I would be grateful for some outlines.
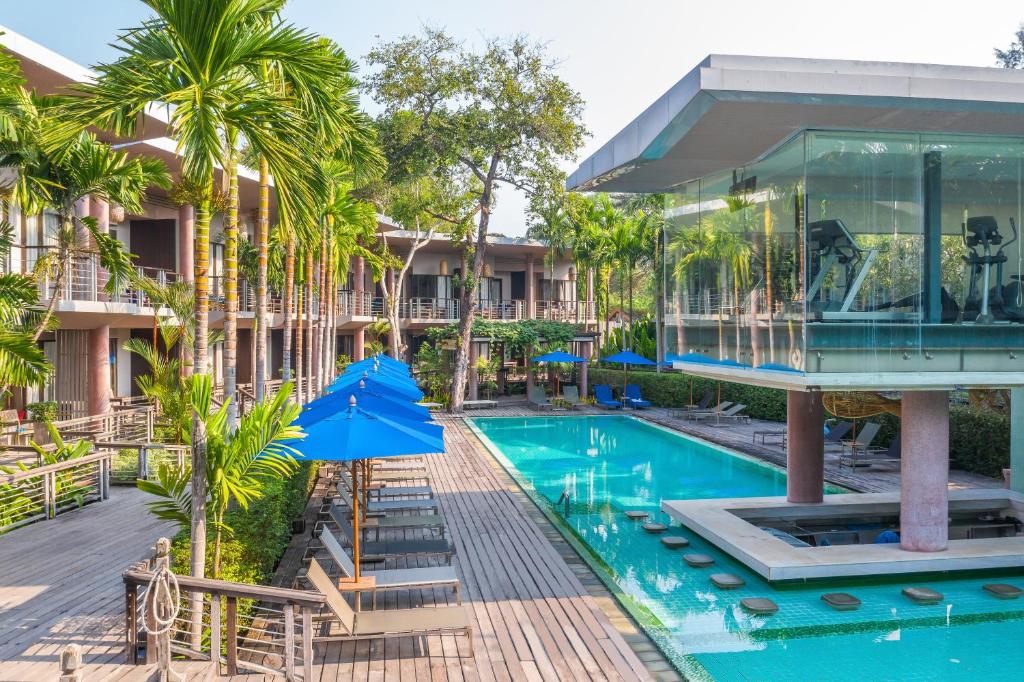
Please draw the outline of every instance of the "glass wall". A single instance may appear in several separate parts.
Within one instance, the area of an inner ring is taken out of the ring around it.
[[[692,353],[716,362],[812,373],[1020,371],[1011,350],[1024,348],[1024,289],[1021,282],[1023,245],[1017,237],[1021,216],[1024,139],[949,135],[806,131],[753,164],[682,185],[667,200],[669,227],[666,237],[666,348],[669,360]]]

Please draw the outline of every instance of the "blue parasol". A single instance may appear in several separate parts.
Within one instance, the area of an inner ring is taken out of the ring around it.
[[[622,363],[624,372],[623,396],[625,394],[625,390],[628,380],[628,370],[627,365],[657,365],[654,361],[630,351],[625,350],[610,356],[606,357],[602,359],[603,362],[618,363]]]
[[[576,363],[582,363],[587,361],[583,358],[563,351],[555,351],[532,358],[532,362],[537,363],[545,362],[546,363],[553,362]],[[556,382],[555,395],[558,396],[560,389],[558,383],[559,378],[556,372]]]
[[[365,385],[364,381],[362,386],[358,385],[347,390],[327,394],[307,404],[298,419],[298,423],[305,427],[348,408],[350,397],[355,396],[359,406],[369,412],[389,418],[398,418],[413,421],[430,421],[431,417],[428,409],[393,394],[388,394]]]
[[[378,373],[364,373],[364,375],[346,375],[325,390],[328,394],[353,388],[363,381],[371,388],[377,392],[394,395],[411,402],[422,400],[423,394],[415,384],[408,381],[393,378]]]

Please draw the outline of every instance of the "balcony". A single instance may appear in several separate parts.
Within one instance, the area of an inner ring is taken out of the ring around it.
[[[584,322],[596,320],[596,308],[593,301],[545,301],[537,300],[535,304],[535,318],[541,320],[547,320],[563,322],[586,323]]]
[[[370,292],[357,292],[353,290],[339,290],[337,295],[338,313],[339,317],[379,317],[384,315],[384,306],[382,298],[372,296]]]
[[[243,278],[238,279],[238,313],[255,315],[256,307],[256,287],[250,284]],[[225,307],[223,284],[223,276],[212,276],[210,280],[210,310],[215,311],[223,311]],[[283,312],[281,297],[270,289],[268,303],[268,314],[275,314]],[[319,304],[318,298],[314,296],[314,309],[316,310]]]

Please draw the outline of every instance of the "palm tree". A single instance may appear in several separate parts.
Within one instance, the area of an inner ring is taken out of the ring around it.
[[[256,152],[265,158],[274,177],[287,180],[294,193],[280,197],[287,204],[303,185],[304,160],[307,156],[300,113],[259,77],[265,64],[287,56],[290,63],[310,74],[327,72],[337,64],[307,33],[277,20],[265,21],[267,13],[280,9],[280,0],[144,0],[157,16],[122,34],[115,46],[122,54],[116,62],[98,65],[96,82],[75,86],[79,97],[67,105],[67,112],[76,125],[98,125],[130,138],[139,135],[146,108],[154,104],[167,110],[169,135],[176,140],[182,159],[182,176],[206,191],[196,208],[196,239],[195,278],[196,316],[195,363],[204,373],[207,369],[210,204],[216,165],[225,166],[223,137],[228,130],[237,131]],[[191,507],[191,574],[202,578],[206,551],[206,441],[204,415],[193,416],[193,458],[192,493],[199,502]]]

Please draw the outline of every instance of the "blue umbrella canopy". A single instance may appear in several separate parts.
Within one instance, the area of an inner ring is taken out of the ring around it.
[[[412,402],[422,400],[423,394],[415,385],[390,379],[377,373],[367,373],[366,376],[358,375],[347,375],[326,389],[327,394],[344,391],[357,387],[362,381],[368,387],[379,393],[390,395]]]
[[[554,362],[577,363],[587,362],[584,358],[561,351],[555,351],[532,358],[532,362]]]
[[[431,421],[431,416],[428,409],[393,394],[387,394],[365,385],[361,387],[357,385],[349,390],[330,393],[307,404],[298,419],[298,423],[304,427],[309,426],[317,421],[331,416],[347,408],[351,397],[355,397],[359,406],[369,412],[386,417],[406,419],[412,421]]]
[[[317,421],[305,428],[306,438],[287,443],[308,459],[327,461],[348,461],[382,457],[428,454],[444,452],[443,427],[439,424],[411,421],[399,418],[385,417],[362,409],[352,397],[349,406],[329,417]]]
[[[622,351],[611,356],[603,358],[602,361],[606,362],[639,365],[655,365],[655,362],[637,354],[631,351]]]
[[[349,364],[345,369],[345,373],[362,372],[360,371],[379,369],[387,372],[404,376],[408,376],[410,368],[403,363],[386,363],[378,361],[376,358],[367,358],[365,360]]]

